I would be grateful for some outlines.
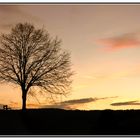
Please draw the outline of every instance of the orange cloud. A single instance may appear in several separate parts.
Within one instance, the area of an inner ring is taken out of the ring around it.
[[[125,48],[131,48],[140,47],[140,38],[139,33],[131,33],[127,34],[124,34],[120,36],[110,38],[102,39],[98,40],[97,43],[101,45],[103,45],[106,47],[102,48],[107,51],[114,51]]]

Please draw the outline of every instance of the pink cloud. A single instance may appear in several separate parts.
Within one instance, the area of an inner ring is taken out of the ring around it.
[[[116,37],[109,38],[103,39],[98,40],[97,43],[104,46],[103,50],[110,51],[115,51],[121,49],[127,48],[131,48],[140,47],[140,41],[139,34],[131,33],[127,34],[126,34]]]

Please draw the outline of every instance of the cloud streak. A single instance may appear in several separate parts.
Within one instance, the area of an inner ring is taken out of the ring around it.
[[[96,42],[100,45],[103,45],[104,47],[103,49],[107,51],[115,51],[126,48],[133,48],[140,47],[140,33],[139,32],[135,33],[129,33],[121,35],[116,37],[101,39]]]
[[[140,105],[140,102],[139,102],[135,100],[135,101],[120,102],[113,103],[110,105],[115,106],[120,106],[133,105]]]
[[[116,98],[119,96],[112,96],[114,97],[110,97],[98,98],[84,98],[80,99],[70,100],[62,102],[62,104],[67,104],[68,106],[68,104],[72,105],[73,104],[81,104],[85,103],[94,102],[99,100],[103,100],[111,98]]]
[[[51,105],[44,105],[40,107],[47,108],[54,108],[69,109],[74,109],[76,108],[72,106],[74,106],[77,105],[75,106],[85,104],[98,101],[99,100],[104,100],[112,98],[116,98],[119,96],[112,96],[114,97],[110,97],[96,98],[91,98],[93,97],[87,98],[77,99],[65,101]]]

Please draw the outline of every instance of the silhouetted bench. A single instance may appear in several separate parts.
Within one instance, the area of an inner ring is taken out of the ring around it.
[[[11,110],[10,106],[9,108],[8,106],[9,105],[3,105],[3,110]]]

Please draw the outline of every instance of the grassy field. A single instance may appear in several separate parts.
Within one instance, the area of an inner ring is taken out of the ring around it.
[[[90,111],[69,110],[53,109],[29,109],[25,112],[20,111],[22,110],[0,110],[0,121],[1,119],[0,127],[0,135],[54,135],[52,136],[59,135],[100,135],[98,136],[107,135],[140,135],[140,110],[120,110],[116,111],[110,110],[106,110],[98,111],[100,110]]]

